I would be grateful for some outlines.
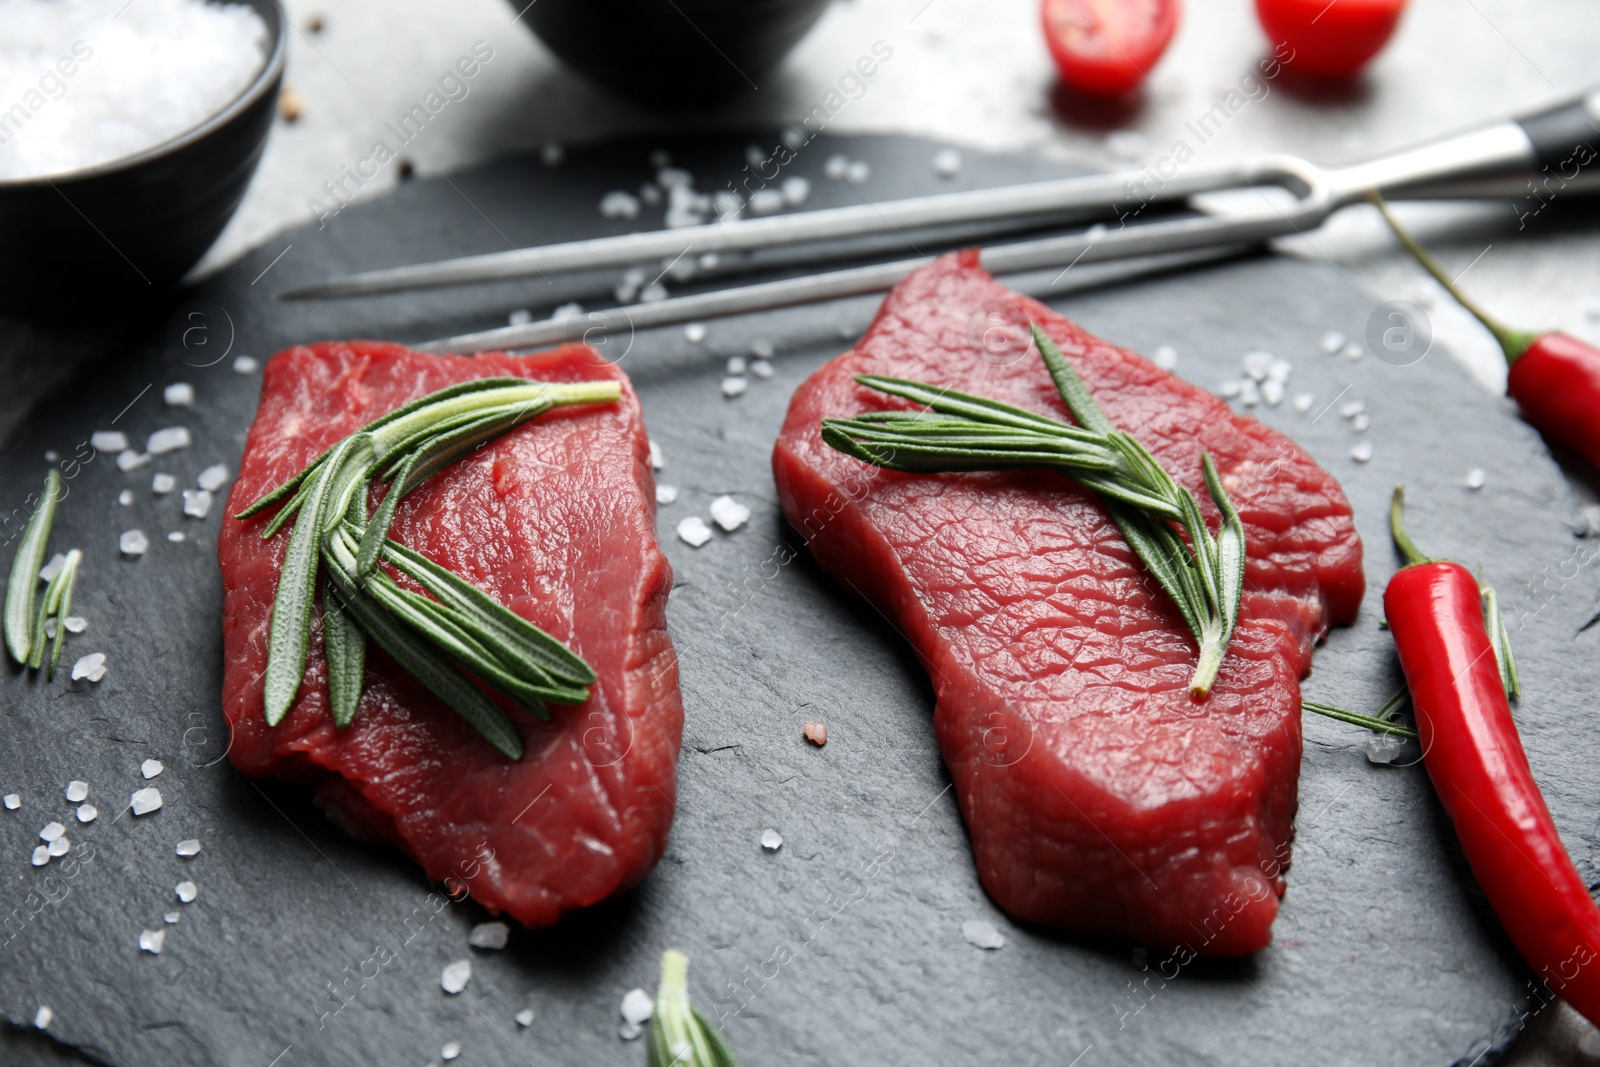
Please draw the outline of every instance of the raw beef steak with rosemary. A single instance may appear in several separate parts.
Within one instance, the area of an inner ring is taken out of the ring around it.
[[[1299,680],[1309,669],[1312,647],[1331,623],[1351,621],[1363,596],[1362,552],[1349,505],[1335,479],[1289,440],[1141,358],[1088,334],[1041,304],[1008,291],[979,268],[976,253],[959,253],[917,272],[892,291],[862,342],[815,373],[795,394],[774,453],[774,473],[785,514],[826,570],[879,607],[909,639],[935,684],[934,726],[971,836],[981,880],[993,898],[1016,919],[1207,955],[1240,955],[1268,945],[1287,866],[1301,755]],[[1246,527],[1249,560],[1238,627],[1209,700],[1198,704],[1187,692],[1197,650],[1178,610],[1146,573],[1095,496],[1050,471],[909,475],[868,466],[825,445],[819,420],[909,405],[852,381],[863,373],[918,379],[1070,420],[1036,350],[987,351],[968,325],[1009,309],[1037,323],[1054,339],[1114,423],[1143,442],[1175,480],[1195,493],[1213,530],[1220,520],[1202,485],[1201,452],[1210,451]]]
[[[624,375],[583,345],[524,357],[495,354],[469,359],[425,355],[391,344],[352,342],[292,348],[271,359],[218,546],[224,582],[225,712],[232,731],[231,760],[242,772],[305,784],[332,820],[356,837],[395,844],[417,860],[430,878],[465,886],[482,905],[532,926],[552,923],[570,909],[595,903],[641,880],[663,854],[672,817],[682,717],[677,665],[663,617],[672,575],[655,537],[653,480],[639,404]],[[478,586],[579,653],[599,678],[583,706],[553,708],[550,723],[511,710],[526,755],[511,761],[375,646],[369,648],[365,690],[352,726],[339,731],[330,720],[319,608],[303,686],[283,723],[269,729],[262,713],[270,614],[289,536],[261,540],[264,520],[241,522],[230,516],[295,473],[325,448],[412,399],[465,379],[511,375],[554,382],[618,380],[623,396],[617,404],[557,408],[522,425],[433,477],[399,504],[391,536]]]

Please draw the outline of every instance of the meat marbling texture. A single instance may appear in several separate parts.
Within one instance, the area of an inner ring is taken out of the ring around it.
[[[653,482],[639,404],[625,376],[583,345],[528,356],[436,357],[381,343],[331,343],[286,350],[266,364],[261,400],[221,532],[219,555],[224,582],[225,712],[232,731],[231,760],[240,771],[308,785],[329,817],[356,837],[395,844],[418,861],[431,879],[466,886],[482,904],[531,926],[551,923],[571,909],[597,902],[643,879],[665,849],[674,806],[675,768],[682,726],[677,664],[663,617],[672,574],[655,538]],[[555,708],[549,724],[512,710],[527,752],[519,762],[507,759],[370,642],[365,691],[354,724],[341,732],[330,721],[319,607],[303,686],[287,718],[273,729],[263,719],[263,685],[271,609],[288,535],[260,540],[264,517],[240,523],[231,514],[290,476],[327,446],[402,403],[459,381],[499,374],[557,382],[614,379],[624,384],[620,403],[548,411],[460,461],[414,491],[397,510],[392,536],[474,583],[584,656],[599,677],[587,703]]]
[[[878,606],[913,645],[935,688],[934,727],[969,830],[981,881],[995,901],[1015,919],[1215,956],[1247,954],[1269,944],[1289,856],[1301,752],[1299,680],[1309,669],[1312,647],[1331,623],[1352,621],[1364,592],[1361,545],[1339,484],[1292,442],[1145,360],[1088,334],[1039,303],[1009,292],[979,268],[975,253],[959,253],[917,272],[892,291],[862,342],[814,374],[795,394],[774,453],[774,474],[785,513],[825,570]],[[1095,496],[1058,475],[1041,471],[921,475],[876,470],[823,444],[819,419],[908,405],[853,382],[862,372],[925,380],[1069,419],[1036,351],[987,353],[975,335],[1005,309],[1020,310],[1052,336],[1115,424],[1143,441],[1173,478],[1196,494],[1213,530],[1220,520],[1202,488],[1201,451],[1211,452],[1247,529],[1248,563],[1239,625],[1210,699],[1198,704],[1187,693],[1196,647],[1175,606],[1154,586]]]

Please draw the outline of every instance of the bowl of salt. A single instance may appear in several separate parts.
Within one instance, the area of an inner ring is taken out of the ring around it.
[[[200,259],[237,209],[261,155],[273,118],[285,60],[284,19],[274,0],[226,3],[201,0],[0,0],[0,225],[0,309],[25,316],[92,315],[162,293]]]

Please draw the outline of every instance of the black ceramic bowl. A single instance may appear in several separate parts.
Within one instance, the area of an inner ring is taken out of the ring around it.
[[[259,160],[271,125],[285,62],[284,18],[274,0],[247,0],[268,27],[267,62],[249,86],[219,113],[179,136],[131,156],[80,170],[41,178],[0,180],[0,310],[27,317],[91,314],[158,294],[183,275],[211,246],[236,209]]]
[[[635,102],[657,109],[715,102],[739,93],[753,91],[819,18],[829,0],[540,0],[530,5],[524,0],[510,0],[545,44],[578,71]]]

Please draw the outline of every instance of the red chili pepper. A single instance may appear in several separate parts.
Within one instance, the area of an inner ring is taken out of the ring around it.
[[[1600,1023],[1600,912],[1566,852],[1528,764],[1511,713],[1495,645],[1486,626],[1482,594],[1475,578],[1457,563],[1423,557],[1406,534],[1402,521],[1403,490],[1397,487],[1391,511],[1392,533],[1408,563],[1388,584],[1383,603],[1412,699],[1425,766],[1475,875],[1510,938],[1526,962],[1554,991],[1592,1022]]]
[[[1580,453],[1596,471],[1600,471],[1600,348],[1568,334],[1556,332],[1539,333],[1513,330],[1489,315],[1461,291],[1428,252],[1402,227],[1380,196],[1373,192],[1370,196],[1403,244],[1464,308],[1470,312],[1498,339],[1509,365],[1507,392],[1518,404],[1525,419],[1547,437]]]

